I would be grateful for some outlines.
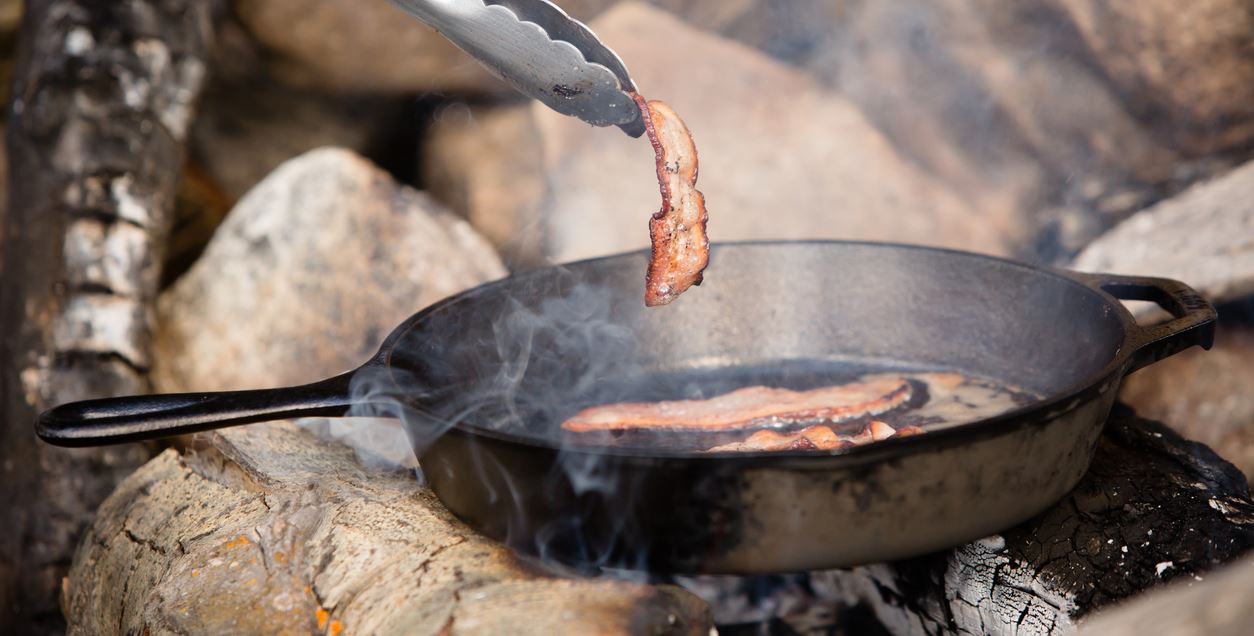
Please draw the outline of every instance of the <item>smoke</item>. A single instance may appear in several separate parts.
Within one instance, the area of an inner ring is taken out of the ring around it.
[[[508,526],[504,542],[549,563],[560,562],[584,574],[597,573],[604,564],[643,569],[643,563],[623,562],[615,551],[621,534],[632,532],[630,514],[605,515],[604,507],[625,511],[626,502],[611,499],[635,495],[618,470],[599,454],[564,445],[559,423],[585,405],[632,398],[663,389],[640,361],[638,334],[625,324],[623,302],[608,286],[577,282],[558,295],[546,287],[557,275],[550,271],[530,282],[513,280],[511,297],[485,304],[485,312],[466,312],[464,307],[416,328],[419,334],[390,355],[391,366],[367,365],[352,378],[353,406],[345,419],[310,418],[301,425],[353,448],[364,467],[377,470],[413,469],[421,482],[433,479],[422,470],[443,470],[437,477],[475,484]],[[476,444],[454,465],[422,467],[414,460],[454,426],[521,434],[555,447],[556,460],[526,478],[526,484],[516,483],[517,466],[508,465],[495,453]],[[562,494],[587,513],[573,512],[530,528],[519,523],[533,517],[525,507],[538,491]],[[619,572],[618,577],[644,576]]]
[[[298,421],[298,425],[323,438],[340,442],[353,449],[359,462],[367,469],[375,471],[406,469],[414,470],[421,476],[416,459],[400,420],[391,418],[348,417],[344,418],[308,418]]]
[[[344,417],[328,418],[307,418],[297,421],[298,425],[324,438],[337,441],[353,449],[359,462],[368,469],[378,471],[408,469],[414,471],[421,483],[423,477],[405,426],[412,424],[421,430],[429,431],[431,440],[446,430],[449,424],[427,419],[420,415],[406,413],[404,406],[406,400],[430,393],[411,380],[394,384],[387,369],[376,366],[367,366],[355,372],[350,388],[353,405]],[[403,371],[398,373],[403,377],[409,376]]]
[[[494,427],[520,426],[531,422],[530,430],[539,433],[552,433],[536,428],[552,425],[568,412],[571,396],[590,396],[609,381],[644,371],[630,361],[630,354],[637,344],[635,334],[627,327],[611,320],[612,293],[608,288],[579,284],[564,296],[544,299],[536,310],[512,299],[509,311],[495,320],[493,326],[496,373],[481,389],[482,396],[505,405],[506,417],[491,422]]]
[[[522,431],[551,440],[560,439],[558,425],[581,404],[624,399],[622,378],[646,376],[631,354],[639,344],[634,332],[613,318],[614,293],[609,288],[580,283],[564,295],[544,299],[536,307],[511,298],[507,310],[492,320],[492,341],[486,349],[482,385],[451,399],[455,421],[507,431]],[[531,534],[505,538],[510,545],[531,542],[531,551],[543,561],[563,561],[582,570],[595,570],[609,561],[619,536],[627,530],[628,515],[609,516],[609,531],[585,532],[586,517],[573,512],[530,530],[511,526],[510,532]],[[570,492],[574,501],[604,500],[625,494],[621,473],[599,455],[562,446],[541,483],[544,492]],[[476,454],[478,476],[483,474],[484,465],[499,461],[492,454]],[[517,504],[526,498],[507,477],[508,497]],[[498,464],[489,467],[504,474],[509,469]],[[517,509],[518,518],[527,518],[526,510]],[[602,537],[600,544],[591,537]]]

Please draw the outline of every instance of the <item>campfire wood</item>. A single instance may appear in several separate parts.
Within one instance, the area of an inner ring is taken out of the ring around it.
[[[707,286],[667,311],[646,309],[638,303],[639,275],[648,254],[636,253],[553,268],[488,284],[441,302],[405,322],[387,339],[378,355],[356,372],[319,383],[287,389],[98,400],[62,406],[43,415],[39,434],[47,441],[70,446],[117,442],[306,414],[342,414],[356,403],[402,415],[434,491],[451,510],[475,529],[521,550],[566,562],[678,572],[753,573],[839,567],[917,556],[990,534],[1028,519],[1062,497],[1083,476],[1123,375],[1192,345],[1210,347],[1215,311],[1187,286],[1168,280],[1047,271],[1004,260],[945,250],[869,243],[814,242],[725,245],[714,250]],[[567,447],[554,426],[582,402],[605,400],[604,381],[599,396],[574,391],[602,348],[560,338],[564,327],[541,329],[556,306],[632,335],[631,346],[612,355],[619,378],[660,378],[661,388],[681,370],[712,366],[730,372],[785,360],[857,360],[861,365],[951,369],[1032,390],[1046,398],[998,417],[837,452],[754,453],[729,456],[663,449]],[[1155,301],[1176,317],[1163,325],[1139,327],[1116,298]],[[602,312],[577,295],[580,289],[605,291]],[[515,338],[529,346],[521,360],[507,355]],[[522,361],[504,386],[495,374]],[[520,416],[501,429],[489,424],[510,413]],[[514,317],[532,318],[515,333]]]
[[[844,588],[872,608],[878,619],[894,633],[1046,635],[1068,633],[1092,613],[1116,605],[1162,583],[1191,584],[1211,579],[1210,570],[1239,558],[1254,546],[1254,507],[1246,481],[1239,470],[1201,444],[1184,439],[1163,424],[1140,417],[1125,405],[1115,404],[1087,474],[1069,494],[1044,513],[999,534],[941,554],[896,563],[814,574],[813,584],[828,591]],[[1202,618],[1206,613],[1191,609],[1182,611],[1181,617]],[[1151,630],[1142,633],[1173,633]]]
[[[76,541],[98,505],[121,479],[149,456],[141,447],[68,452],[38,444],[29,423],[42,410],[64,401],[148,391],[151,313],[170,227],[185,138],[205,74],[216,14],[211,3],[189,0],[106,3],[78,0],[26,1],[7,126],[8,196],[0,270],[0,448],[0,497],[6,537],[0,541],[0,623],[16,633],[56,633],[61,631],[57,594]]]

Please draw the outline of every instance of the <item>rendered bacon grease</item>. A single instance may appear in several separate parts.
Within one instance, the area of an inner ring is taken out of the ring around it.
[[[634,429],[663,429],[701,431],[727,431],[812,422],[836,423],[884,413],[906,403],[911,395],[911,384],[901,377],[882,377],[871,381],[824,387],[806,391],[798,391],[760,386],[747,387],[708,399],[610,404],[584,409],[562,424],[563,429],[574,432]]]
[[[698,157],[694,141],[685,124],[669,106],[658,100],[646,100],[638,94],[633,96],[640,108],[648,136],[655,152],[657,173],[662,199],[661,209],[650,219],[651,258],[646,277],[645,305],[654,307],[668,304],[693,285],[700,285],[709,259],[708,239],[706,229],[708,217],[702,193],[695,187],[698,175]]]

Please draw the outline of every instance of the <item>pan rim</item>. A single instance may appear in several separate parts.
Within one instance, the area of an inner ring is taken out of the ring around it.
[[[852,466],[885,461],[910,454],[1011,433],[1064,416],[1114,387],[1110,383],[1120,381],[1130,359],[1129,336],[1136,320],[1121,302],[1106,292],[1073,277],[1060,268],[1035,266],[1008,258],[949,248],[906,243],[852,240],[806,239],[802,240],[753,240],[710,243],[711,252],[747,247],[808,246],[840,246],[921,251],[992,262],[1056,279],[1099,299],[1115,313],[1123,336],[1110,360],[1103,367],[1066,388],[1040,400],[993,416],[913,436],[891,438],[869,444],[830,450],[799,450],[715,453],[698,451],[588,445],[575,447],[550,438],[479,427],[473,422],[448,422],[414,401],[403,406],[424,419],[438,421],[448,428],[443,434],[455,432],[514,445],[560,453],[613,458],[626,461],[678,461],[759,464],[829,470],[833,465]],[[391,359],[398,342],[425,320],[475,296],[531,278],[548,275],[559,269],[590,266],[604,262],[649,254],[646,248],[549,266],[487,282],[432,304],[407,319],[386,338],[375,359],[384,366],[390,381],[398,388]]]

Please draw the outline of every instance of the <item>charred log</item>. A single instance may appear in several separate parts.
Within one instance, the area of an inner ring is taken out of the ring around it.
[[[5,468],[0,484],[5,529],[0,545],[0,623],[25,634],[59,630],[58,591],[76,541],[99,503],[145,456],[139,447],[66,452],[37,443],[32,422],[40,410],[65,401],[145,391],[147,385],[152,309],[187,128],[205,72],[204,58],[212,36],[212,8],[209,0],[136,0],[124,3],[53,0],[27,2],[9,111],[9,211],[5,222],[0,279],[0,464]]]
[[[945,553],[909,561],[812,575],[809,583],[825,595],[868,604],[892,633],[1049,635],[1070,632],[1084,615],[1170,581],[1191,580],[1222,564],[1234,560],[1254,546],[1254,506],[1246,480],[1238,470],[1203,445],[1185,440],[1160,423],[1137,417],[1130,409],[1118,405],[1102,437],[1089,473],[1071,494],[1048,512],[1006,532]]]

